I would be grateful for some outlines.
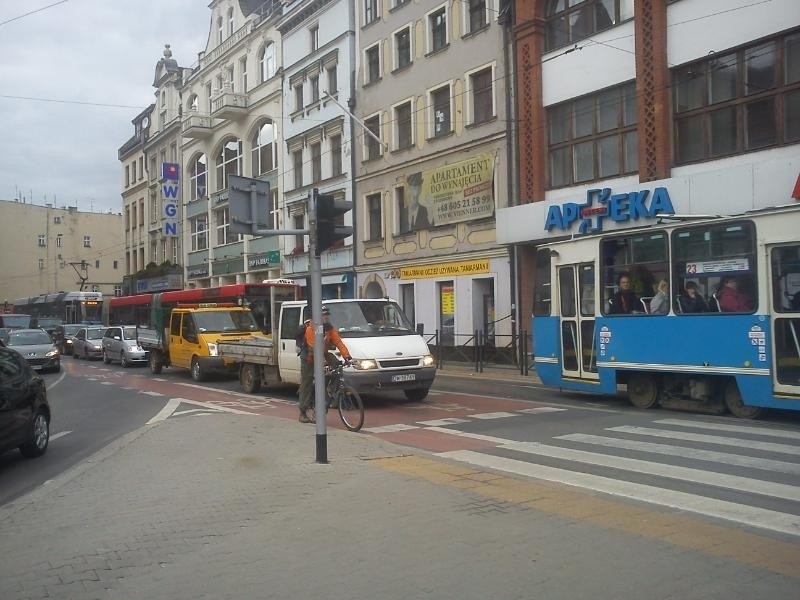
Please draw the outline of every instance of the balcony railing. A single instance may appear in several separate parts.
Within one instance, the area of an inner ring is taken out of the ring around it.
[[[234,119],[247,113],[247,95],[229,92],[224,92],[212,99],[212,114],[215,118],[230,119]]]
[[[199,62],[200,69],[203,69],[223,55],[235,46],[240,41],[248,35],[252,27],[252,23],[248,22],[236,31],[210,52],[203,56]]]
[[[182,120],[182,134],[187,137],[201,139],[210,136],[213,132],[213,121],[212,117],[206,115],[190,114]]]

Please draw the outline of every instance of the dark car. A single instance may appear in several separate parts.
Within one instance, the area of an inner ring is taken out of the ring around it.
[[[5,342],[6,347],[19,353],[33,369],[59,372],[61,368],[59,352],[49,335],[42,329],[16,329],[10,331]]]
[[[62,355],[62,356],[73,355],[73,339],[76,333],[86,325],[80,324],[62,324],[55,327],[53,334],[53,338]]]
[[[58,318],[44,317],[40,317],[35,319],[35,323],[33,327],[44,329],[52,337],[54,337],[56,327],[63,324],[63,319]]]
[[[25,457],[32,458],[44,454],[48,447],[51,415],[44,381],[27,364],[20,354],[10,349],[0,347],[0,455],[17,447]]]

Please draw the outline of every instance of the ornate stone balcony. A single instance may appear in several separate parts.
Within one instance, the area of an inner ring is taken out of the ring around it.
[[[224,92],[212,99],[212,116],[216,118],[234,120],[247,114],[247,95],[229,92]]]
[[[213,132],[213,120],[210,116],[195,114],[190,114],[182,120],[182,135],[189,138],[202,139],[209,137]]]

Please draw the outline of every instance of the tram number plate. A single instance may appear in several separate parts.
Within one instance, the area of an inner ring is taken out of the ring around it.
[[[414,381],[416,378],[416,374],[410,373],[412,374],[407,374],[393,375],[390,381],[395,382]]]

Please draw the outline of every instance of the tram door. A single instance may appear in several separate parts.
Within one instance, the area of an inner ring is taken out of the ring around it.
[[[562,376],[566,377],[598,380],[595,347],[595,269],[592,263],[578,264],[558,267],[559,304],[558,308],[560,319],[561,337]]]
[[[770,308],[772,328],[773,358],[773,384],[776,392],[800,395],[800,243],[771,246],[769,252],[770,260],[771,304]]]

